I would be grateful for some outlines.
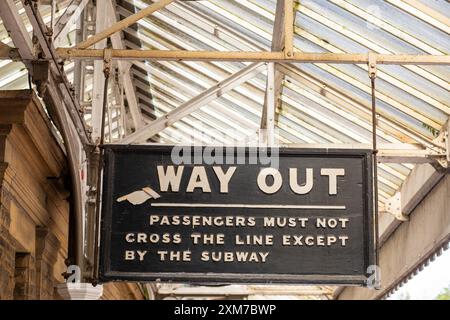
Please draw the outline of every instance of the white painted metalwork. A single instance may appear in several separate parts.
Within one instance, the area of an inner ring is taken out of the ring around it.
[[[115,78],[111,78],[107,127],[107,142],[155,142],[174,143],[178,141],[208,143],[219,130],[222,134],[217,140],[224,144],[253,135],[260,129],[267,129],[266,143],[278,143],[281,147],[371,148],[371,117],[368,52],[377,54],[377,135],[380,164],[378,170],[380,208],[399,216],[410,209],[421,190],[428,190],[428,182],[412,191],[405,187],[405,179],[415,179],[409,175],[415,164],[430,163],[439,168],[447,167],[450,160],[449,124],[450,108],[449,80],[450,28],[450,3],[443,1],[428,5],[423,2],[408,0],[305,0],[300,2],[263,0],[163,1],[156,12],[150,8],[153,2],[141,0],[117,0],[97,1],[97,16],[93,0],[63,0],[50,7],[52,1],[39,4],[40,19],[35,18],[36,11],[23,4],[28,1],[0,0],[0,32],[0,89],[28,88],[28,72],[21,62],[11,60],[18,52],[27,68],[37,56],[50,61],[53,75],[50,80],[53,101],[60,104],[65,116],[63,122],[71,128],[65,138],[76,140],[79,146],[91,143],[98,139],[103,88],[103,60],[65,61],[63,74],[54,46],[86,48],[102,39],[96,48],[102,49],[108,44],[104,37],[92,38],[98,30],[110,29],[110,46],[115,49],[151,50],[151,54],[161,57],[161,51],[176,51],[169,61],[154,59],[146,62],[117,60],[113,65]],[[271,60],[264,74],[264,62],[254,63],[237,61],[241,52],[247,52],[248,59]],[[434,65],[416,65],[407,60],[419,57]],[[143,10],[151,14],[137,21],[130,17]],[[173,59],[189,57],[185,50],[198,52],[192,61]],[[311,57],[311,63],[295,63],[294,57]],[[346,59],[346,64],[333,64],[337,58]],[[34,27],[37,41],[33,46],[31,35]],[[205,52],[215,59],[201,60]],[[85,128],[92,130],[91,138],[84,134]],[[205,130],[202,136],[195,131],[200,126]],[[393,59],[397,65],[383,65]],[[71,94],[69,80],[76,89]],[[78,119],[83,111],[83,123]],[[397,202],[400,190],[402,202]],[[96,58],[103,59],[103,51]]]

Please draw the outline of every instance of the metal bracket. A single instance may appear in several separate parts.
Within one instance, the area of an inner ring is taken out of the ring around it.
[[[14,61],[20,61],[20,55],[18,49],[16,48],[11,47],[1,42],[0,43],[0,55],[1,59],[10,59]]]
[[[447,160],[445,156],[440,157],[436,158],[435,166],[434,166],[437,171],[442,172],[448,172],[449,168],[450,169],[449,165],[449,161]]]
[[[103,71],[106,77],[108,78],[110,75],[112,67],[112,55],[113,51],[111,48],[107,48],[105,49],[104,50],[103,58],[104,62],[104,67]]]
[[[48,86],[48,82],[50,74],[50,65],[48,61],[42,60],[38,60],[36,61],[32,61],[31,63],[32,69],[32,80],[36,86],[38,94],[40,97],[44,97],[44,95],[46,91]]]
[[[371,79],[375,79],[377,76],[377,54],[373,52],[370,51],[368,54],[368,70],[369,76]]]
[[[446,171],[450,169],[450,136],[449,138],[450,130],[450,118],[443,127],[439,135],[439,136],[432,141],[443,149],[438,152],[434,158],[436,166],[437,166],[436,170],[442,170]]]
[[[395,195],[388,199],[385,203],[385,211],[388,213],[392,214],[396,219],[402,221],[406,221],[410,219],[407,216],[403,215],[401,208],[401,193],[397,192]]]

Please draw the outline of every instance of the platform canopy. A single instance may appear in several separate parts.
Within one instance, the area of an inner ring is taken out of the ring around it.
[[[143,143],[212,142],[229,143],[253,141],[263,134],[266,139],[282,146],[372,148],[372,113],[369,69],[376,69],[377,136],[379,155],[378,177],[380,214],[390,211],[387,207],[417,163],[430,163],[437,167],[444,166],[448,159],[445,135],[449,127],[450,103],[449,85],[450,65],[450,5],[448,1],[378,0],[248,0],[160,1],[130,0],[91,0],[40,0],[38,10],[43,22],[51,32],[46,35],[53,58],[64,63],[64,71],[78,104],[65,103],[67,108],[79,107],[85,128],[92,142],[99,137],[104,84],[102,58],[110,53],[113,59],[109,90],[106,141],[117,143]],[[3,56],[18,54],[27,61],[35,59],[31,35],[36,24],[23,5],[24,1],[4,0],[0,6],[2,12],[0,28],[1,52]],[[29,88],[28,66],[17,59],[4,59],[0,63],[0,90]],[[132,23],[124,24],[106,40],[89,44],[89,38],[139,12],[155,5],[157,10]],[[330,288],[307,288],[312,297],[331,297]],[[163,289],[174,295],[183,289],[170,287]],[[9,52],[6,46],[18,48],[18,52]],[[118,51],[104,52],[106,46]],[[199,289],[193,295],[210,291]],[[29,37],[23,37],[25,29]]]

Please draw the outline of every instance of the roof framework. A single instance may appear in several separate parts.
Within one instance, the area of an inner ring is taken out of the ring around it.
[[[111,54],[114,74],[109,83],[106,137],[108,142],[134,143],[157,142],[245,143],[260,138],[266,143],[284,146],[370,148],[372,138],[371,91],[369,77],[371,56],[375,58],[377,75],[377,138],[379,142],[379,199],[381,212],[387,211],[416,163],[431,163],[437,167],[448,164],[448,132],[450,109],[449,78],[450,70],[450,18],[444,14],[450,11],[448,1],[427,2],[406,0],[303,0],[299,2],[290,0],[173,1],[115,0],[97,1],[97,8],[91,0],[40,1],[38,6],[24,5],[24,0],[7,0],[0,3],[2,23],[0,30],[0,89],[28,88],[28,74],[19,59],[32,71],[35,60],[50,61],[53,76],[48,81],[57,89],[52,101],[64,101],[58,119],[71,129],[72,139],[87,147],[99,140],[103,99],[103,71],[105,54]],[[36,37],[38,45],[33,44],[31,34]]]

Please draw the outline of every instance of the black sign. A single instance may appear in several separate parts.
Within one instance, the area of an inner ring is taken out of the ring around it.
[[[102,210],[100,264],[99,280],[157,281],[227,283],[289,283],[364,284],[368,277],[372,276],[375,257],[371,151],[363,150],[274,149],[246,148],[206,148],[155,146],[116,146],[105,147],[105,161]]]

